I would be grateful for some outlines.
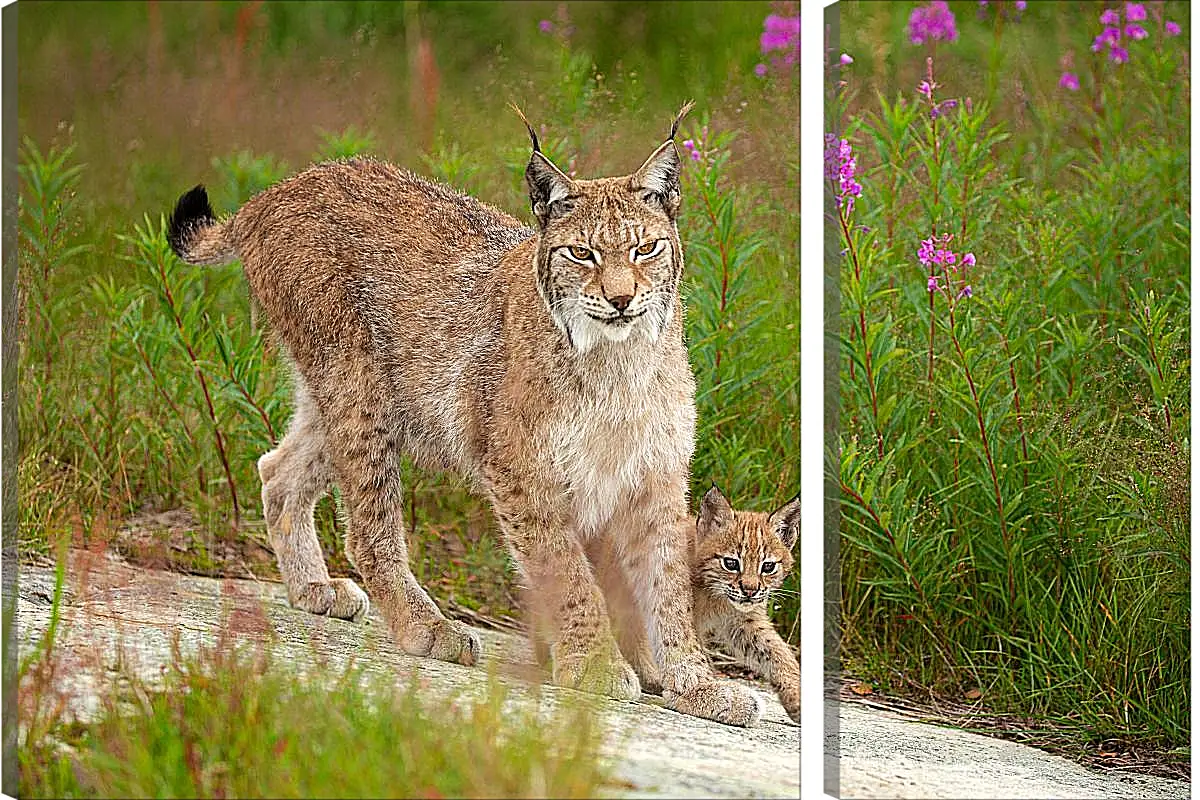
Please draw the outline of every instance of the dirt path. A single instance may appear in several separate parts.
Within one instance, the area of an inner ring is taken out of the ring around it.
[[[424,690],[459,695],[483,690],[483,669],[494,666],[515,695],[532,696],[527,680],[533,660],[526,641],[520,637],[484,630],[484,664],[472,668],[404,656],[389,643],[382,620],[373,611],[366,626],[314,616],[289,608],[281,584],[228,579],[220,580],[134,567],[112,556],[74,552],[71,559],[59,638],[61,650],[74,662],[63,679],[71,697],[70,710],[85,721],[97,709],[95,687],[122,652],[125,663],[150,680],[171,660],[171,640],[177,636],[183,649],[214,643],[223,624],[250,642],[275,637],[274,653],[281,659],[316,669],[319,658],[336,671],[352,657],[371,670],[388,671],[405,681],[415,668]],[[767,710],[762,721],[755,729],[738,729],[684,716],[663,708],[659,698],[647,696],[636,702],[602,702],[608,732],[604,754],[611,762],[623,797],[799,797],[799,728],[790,721],[772,693],[760,690]],[[54,586],[53,569],[23,565],[19,572],[18,633],[23,655],[49,625]],[[547,686],[541,688],[538,701],[545,710],[581,700],[579,692]]]

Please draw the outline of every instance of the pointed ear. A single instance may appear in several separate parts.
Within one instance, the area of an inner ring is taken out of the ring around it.
[[[535,150],[525,171],[525,177],[529,190],[532,210],[540,226],[544,228],[551,219],[570,210],[570,202],[563,202],[575,193],[575,183],[539,151]]]
[[[661,206],[670,218],[674,219],[678,215],[680,204],[680,178],[681,163],[673,140],[668,140],[661,145],[629,179],[629,190],[641,194],[643,201]]]
[[[714,484],[705,495],[701,503],[697,524],[698,538],[702,539],[733,523],[733,511],[728,500],[718,487]]]
[[[799,493],[782,507],[771,514],[768,519],[768,525],[776,534],[787,548],[792,549],[797,541],[800,527],[801,506]]]

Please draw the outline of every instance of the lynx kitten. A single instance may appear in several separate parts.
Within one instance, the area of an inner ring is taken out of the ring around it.
[[[752,725],[759,713],[754,694],[715,677],[696,638],[690,614],[686,535],[688,468],[694,445],[694,385],[683,340],[679,285],[684,262],[676,221],[680,206],[680,163],[673,138],[688,104],[675,119],[670,135],[632,175],[591,180],[570,179],[541,152],[531,126],[533,150],[526,172],[535,228],[470,197],[377,160],[358,158],[318,164],[258,194],[228,218],[216,220],[202,186],[182,196],[170,220],[172,248],[189,264],[221,264],[240,258],[251,291],[295,369],[295,413],[285,438],[259,461],[264,517],[292,605],[314,613],[359,620],[368,608],[367,595],[350,579],[330,579],[313,526],[313,504],[336,482],[348,516],[345,549],[403,651],[469,665],[479,658],[480,641],[468,628],[447,619],[410,572],[404,532],[400,456],[406,453],[423,466],[455,470],[489,500],[531,598],[535,627],[550,639],[554,681],[627,699],[639,696],[638,678],[616,647],[603,596],[582,549],[589,540],[609,541],[636,586],[635,605],[669,698],[704,690],[722,698],[708,717],[731,724]]]
[[[715,485],[704,496],[693,534],[691,596],[694,624],[699,635],[712,641],[772,684],[787,714],[798,723],[800,708],[800,673],[798,659],[772,626],[766,611],[770,593],[778,589],[794,565],[791,550],[798,538],[800,507],[798,496],[771,514],[735,510]],[[622,617],[631,612],[629,586],[601,543],[590,550],[610,601],[621,646],[648,690],[658,685],[657,668],[638,628],[622,625]],[[721,701],[705,687],[699,687],[675,703],[676,709],[706,716],[705,711]]]

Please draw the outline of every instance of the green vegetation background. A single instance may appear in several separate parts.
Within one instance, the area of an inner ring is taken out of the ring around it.
[[[845,232],[830,218],[840,270],[841,411],[835,462],[841,504],[842,660],[850,675],[884,693],[917,698],[968,724],[1019,735],[1107,765],[1132,764],[1186,776],[1189,741],[1190,421],[1189,7],[1185,3],[1146,4],[1148,38],[1125,42],[1131,59],[1118,66],[1090,49],[1105,7],[1124,11],[1126,3],[1031,2],[1021,15],[1007,2],[952,2],[958,40],[914,46],[905,31],[914,3],[840,2],[835,63],[844,51],[854,62],[829,71],[827,114],[854,149],[862,191]],[[969,299],[931,293],[916,249],[935,227],[959,254],[974,252]],[[934,122],[918,90],[933,55],[935,101],[959,100]],[[1064,68],[1080,76],[1079,92],[1058,86]],[[1166,19],[1180,24],[1184,36],[1164,36]]]

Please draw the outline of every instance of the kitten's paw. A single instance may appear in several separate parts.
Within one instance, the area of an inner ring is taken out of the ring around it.
[[[668,707],[678,712],[734,726],[751,727],[760,720],[763,710],[762,700],[753,691],[729,681],[705,681],[682,693],[664,691],[664,696],[668,701]]]
[[[289,591],[289,602],[292,607],[314,614],[348,620],[361,623],[369,610],[370,604],[367,594],[350,579],[339,578],[326,582],[314,582],[307,584],[299,591],[294,593]]]
[[[795,683],[779,688],[778,695],[781,703],[790,718],[798,724],[800,721],[800,692],[798,678]]]
[[[414,623],[411,629],[403,635],[395,637],[402,648],[407,654],[471,666],[477,663],[482,651],[481,642],[477,634],[465,625],[444,618],[436,620],[425,626],[418,626]]]
[[[569,655],[555,658],[553,664],[552,679],[555,684],[623,700],[634,700],[641,696],[641,688],[637,675],[631,666],[620,656],[613,656],[607,653]]]

